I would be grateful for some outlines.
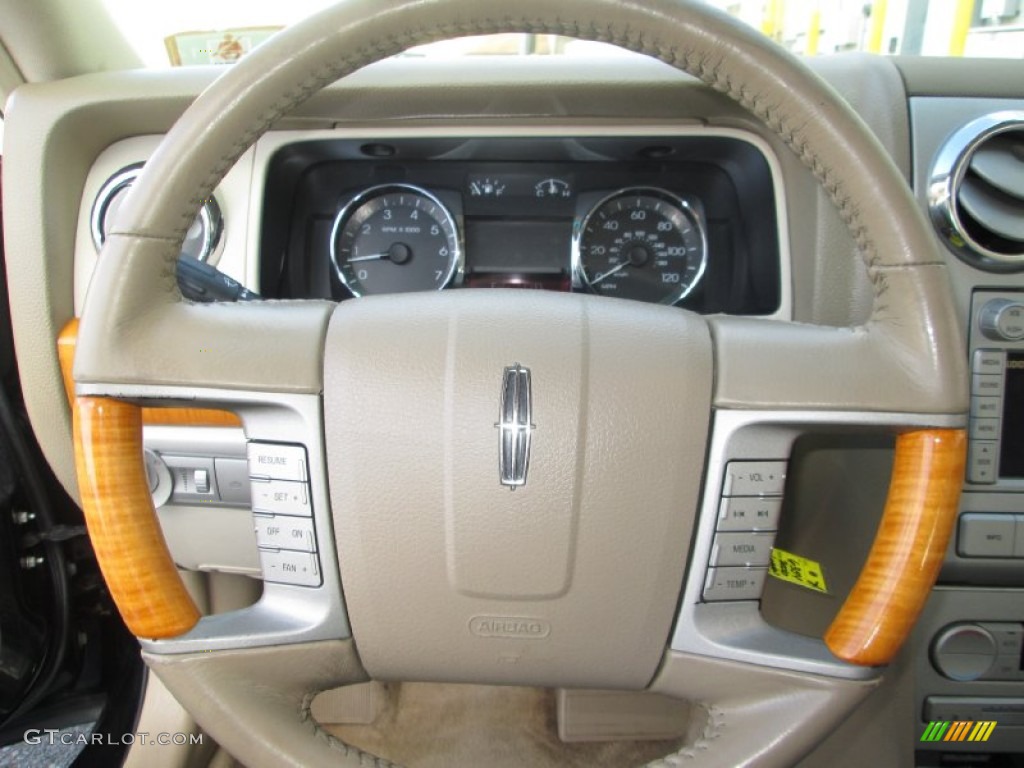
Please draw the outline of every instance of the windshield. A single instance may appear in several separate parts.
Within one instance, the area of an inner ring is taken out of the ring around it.
[[[1024,10],[1019,0],[772,0],[710,0],[713,4],[740,18],[795,53],[810,56],[849,51],[925,56],[1024,57]],[[130,0],[102,0],[147,67],[232,63],[282,28],[332,4],[337,0],[179,0],[147,3]],[[497,35],[446,41],[409,50],[406,56],[499,55],[620,55],[618,48],[546,35]]]

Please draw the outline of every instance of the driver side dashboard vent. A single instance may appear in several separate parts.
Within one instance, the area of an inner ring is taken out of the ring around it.
[[[956,255],[971,265],[988,271],[1005,272],[1024,269],[1024,112],[1008,111],[990,114],[968,123],[953,134],[939,151],[932,169],[928,192],[929,211],[933,222],[945,242]]]

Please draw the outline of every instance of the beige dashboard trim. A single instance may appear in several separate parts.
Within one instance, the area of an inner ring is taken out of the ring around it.
[[[76,317],[81,315],[90,281],[99,257],[90,232],[90,219],[97,194],[108,179],[126,166],[145,162],[160,143],[163,136],[153,134],[124,139],[111,145],[97,157],[86,178],[79,208],[75,241],[74,280],[74,310]],[[250,199],[258,197],[252,189],[253,152],[249,151],[241,157],[218,187],[215,194],[225,222],[223,235],[208,262],[236,279],[241,279],[245,272],[247,253],[258,253],[258,248],[247,252],[247,236]]]

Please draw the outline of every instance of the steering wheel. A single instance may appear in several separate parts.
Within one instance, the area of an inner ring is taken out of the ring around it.
[[[800,758],[868,693],[909,632],[937,575],[954,518],[963,470],[967,375],[945,268],[906,184],[864,124],[832,90],[795,58],[725,14],[696,1],[643,0],[352,0],[281,33],[225,73],[186,111],[148,162],[104,247],[84,311],[75,366],[77,467],[90,534],[110,590],[152,669],[207,732],[246,765],[386,765],[327,735],[309,716],[315,692],[373,678],[655,690],[695,702],[694,738],[658,765],[785,765]],[[824,187],[858,243],[875,292],[871,318],[859,327],[837,328],[767,320],[700,316],[678,309],[582,295],[470,290],[328,302],[185,303],[176,287],[174,264],[187,227],[223,175],[273,122],[329,82],[414,45],[455,36],[501,32],[549,33],[607,42],[654,57],[697,77],[749,110],[794,151]],[[785,460],[794,436],[810,426],[862,425],[897,436],[893,479],[878,535],[858,581],[823,641],[775,630],[760,619],[756,602],[708,603],[701,598],[721,490],[745,459]],[[235,410],[244,421],[252,471],[263,481],[298,483],[307,492],[316,551],[303,562],[298,584],[267,582],[262,601],[243,611],[199,619],[161,539],[141,461],[140,405],[187,401]],[[531,449],[525,484],[513,491],[497,481],[499,453],[520,469]],[[500,402],[515,434],[494,428]]]

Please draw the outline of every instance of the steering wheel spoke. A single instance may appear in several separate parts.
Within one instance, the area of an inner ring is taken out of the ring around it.
[[[957,488],[963,476],[964,438],[960,417],[854,411],[738,410],[717,409],[714,416],[702,506],[690,562],[690,569],[671,643],[672,650],[805,673],[850,679],[868,679],[878,673],[871,668],[891,661],[921,609],[937,573],[956,511]],[[794,443],[803,436],[837,434],[886,435],[894,439],[896,452],[892,481],[876,544],[859,583],[827,635],[828,643],[773,627],[762,618],[759,602],[786,493],[793,490],[787,479]]]
[[[107,582],[130,629],[139,637],[144,647],[158,653],[175,654],[308,642],[350,636],[341,589],[326,480],[320,395],[138,385],[120,386],[121,399],[80,394],[76,406],[76,438],[83,503],[91,536]],[[294,544],[261,547],[258,553],[264,577],[263,597],[254,605],[238,611],[199,618],[184,589],[162,539],[142,462],[142,409],[197,405],[238,414],[242,428],[224,428],[227,442],[248,446],[255,521],[273,525],[274,520],[296,522],[311,535]],[[283,494],[286,517],[275,516],[275,497]],[[165,603],[172,607],[153,617],[154,610]],[[82,392],[98,389],[103,385],[81,385]]]

